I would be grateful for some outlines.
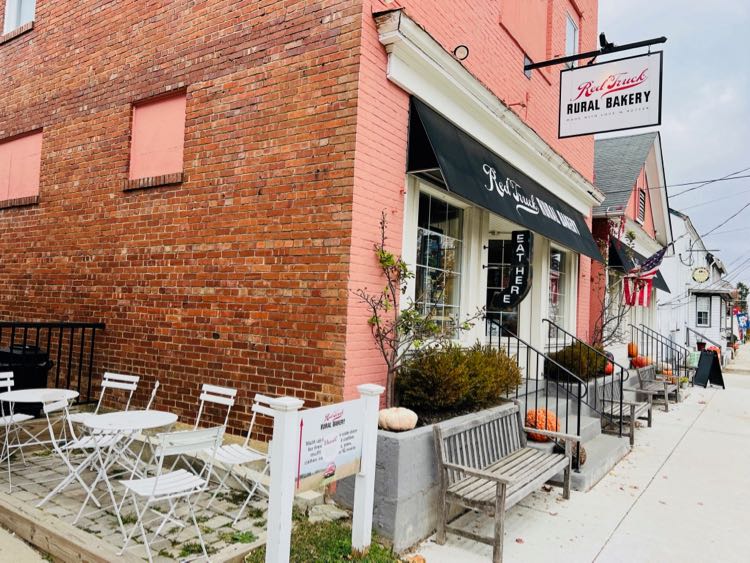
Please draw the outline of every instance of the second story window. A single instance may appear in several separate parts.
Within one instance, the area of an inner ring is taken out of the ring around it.
[[[710,327],[711,305],[711,298],[708,296],[696,296],[696,326],[701,327]]]
[[[579,29],[577,25],[570,15],[566,15],[566,30],[565,53],[566,56],[571,56],[579,53]],[[568,68],[576,66],[576,62],[565,63]]]
[[[9,140],[0,141],[0,208],[4,202],[16,202],[39,195],[42,137],[42,132],[36,132]]]
[[[34,20],[35,14],[35,8],[36,0],[5,0],[4,33],[8,33]]]
[[[129,178],[133,180],[152,178],[181,173],[183,169],[184,136],[186,112],[186,93],[147,101],[135,105],[133,111],[132,133]]]
[[[646,214],[646,191],[642,189],[638,189],[638,204],[637,217],[639,222],[644,222]]]

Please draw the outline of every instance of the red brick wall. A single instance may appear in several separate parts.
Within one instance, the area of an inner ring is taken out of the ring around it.
[[[98,320],[108,325],[99,342],[105,360],[99,367],[145,376],[139,400],[145,400],[154,377],[163,383],[156,406],[177,411],[184,422],[193,419],[200,382],[238,386],[240,393],[233,424],[237,430],[249,420],[250,397],[256,392],[293,394],[312,404],[338,399],[342,394],[347,305],[348,252],[351,232],[353,159],[361,5],[354,0],[286,1],[189,0],[122,2],[91,0],[84,2],[38,2],[35,29],[0,45],[0,139],[42,127],[44,132],[39,205],[0,210],[0,318],[40,320]],[[176,89],[187,90],[184,181],[180,184],[126,192],[132,102]]]

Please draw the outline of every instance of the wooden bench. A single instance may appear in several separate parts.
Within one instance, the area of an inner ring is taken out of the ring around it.
[[[518,402],[500,406],[455,426],[445,423],[434,425],[434,435],[438,466],[440,494],[438,510],[437,542],[442,545],[446,540],[446,531],[493,546],[493,563],[499,563],[502,559],[505,511],[538,488],[559,472],[564,471],[563,496],[567,500],[570,495],[571,463],[573,443],[579,441],[578,437],[560,433],[524,428],[522,415]],[[484,512],[494,517],[494,537],[487,537],[446,524],[450,504],[457,504],[465,508]],[[565,440],[565,454],[551,453],[527,447],[526,431]]]
[[[673,392],[678,393],[679,384],[670,383],[663,378],[659,378],[656,374],[655,366],[653,364],[648,366],[636,369],[639,382],[639,387],[637,391],[648,395],[652,401],[653,396],[659,395],[663,396],[665,404],[665,409],[668,413],[669,407],[669,394]]]
[[[628,420],[630,429],[630,446],[634,445],[635,423],[637,418],[647,414],[648,422],[648,427],[652,427],[653,413],[653,406],[652,395],[648,395],[648,401],[642,402],[625,400],[622,394],[622,388],[618,381],[612,380],[597,386],[597,391],[603,422],[616,422]]]

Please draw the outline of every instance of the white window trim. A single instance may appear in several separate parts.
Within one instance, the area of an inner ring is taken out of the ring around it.
[[[579,54],[580,50],[580,26],[570,14],[566,12],[565,35],[565,56],[571,56],[569,55]],[[575,31],[575,45],[572,53],[568,52],[568,24],[572,24]],[[573,61],[565,64],[566,68],[572,68],[577,66],[577,62]]]

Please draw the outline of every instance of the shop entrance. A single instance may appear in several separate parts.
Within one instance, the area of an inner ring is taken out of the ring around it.
[[[492,330],[495,337],[499,327],[515,335],[519,334],[519,305],[510,310],[501,310],[494,296],[509,285],[512,247],[509,232],[506,238],[489,238],[488,243],[488,261],[486,270],[487,276],[486,309],[486,317],[497,322],[488,322],[488,331]]]

